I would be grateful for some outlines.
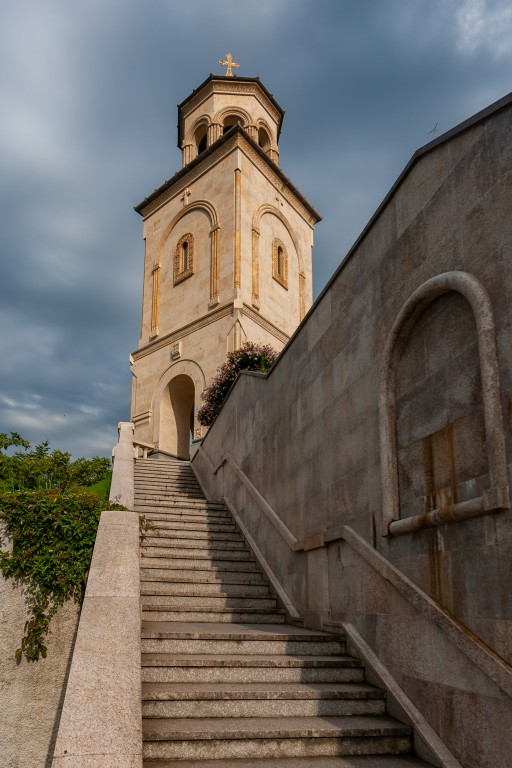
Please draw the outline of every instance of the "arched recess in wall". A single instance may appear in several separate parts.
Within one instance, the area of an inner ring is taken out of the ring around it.
[[[254,138],[261,148],[273,162],[277,162],[278,157],[279,155],[277,145],[274,140],[274,134],[268,123],[262,119],[259,119],[256,124],[256,134]]]
[[[157,246],[155,259],[155,263],[161,265],[162,255],[166,244],[178,222],[196,209],[206,213],[210,222],[210,306],[219,302],[220,278],[220,266],[219,235],[220,229],[216,210],[212,204],[204,200],[198,200],[187,205],[181,210],[166,227]],[[153,301],[153,306],[159,307],[159,301],[157,296]],[[159,282],[156,289],[159,290]]]
[[[210,120],[208,115],[203,115],[197,119],[190,128],[185,138],[184,145],[188,150],[186,161],[189,162],[200,154],[205,151],[208,145],[208,135],[210,124]]]
[[[280,210],[273,206],[268,204],[264,204],[256,209],[253,215],[252,228],[252,303],[257,309],[259,306],[259,249],[260,223],[263,216],[267,214],[272,215],[279,219],[287,231],[292,241],[297,256],[299,269],[299,293],[300,321],[304,318],[306,310],[305,300],[306,302],[305,290],[306,282],[303,256],[292,228],[287,220]]]
[[[228,107],[219,111],[213,118],[212,122],[221,126],[221,132],[227,132],[223,129],[229,130],[234,125],[238,123],[244,128],[251,123],[250,115],[244,110],[239,107]]]
[[[382,494],[382,535],[409,533],[421,529],[478,516],[510,507],[504,433],[500,397],[499,375],[496,351],[495,327],[491,303],[485,288],[473,275],[459,270],[436,276],[422,284],[407,300],[396,319],[387,340],[382,359],[379,400],[380,450]],[[489,486],[480,496],[457,503],[443,505],[422,514],[400,519],[400,487],[399,483],[396,402],[396,375],[398,359],[415,325],[424,311],[438,298],[450,292],[460,293],[466,299],[473,313],[476,329],[480,368]]]
[[[189,430],[193,430],[194,437],[198,437],[196,432],[201,430],[196,418],[196,409],[202,405],[201,395],[205,388],[206,382],[203,370],[195,361],[184,359],[173,363],[161,376],[156,386],[152,400],[153,426],[153,442],[156,447],[184,458],[188,457],[189,447]]]

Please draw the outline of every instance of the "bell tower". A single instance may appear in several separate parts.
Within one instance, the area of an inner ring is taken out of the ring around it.
[[[312,303],[312,258],[313,230],[320,217],[280,169],[278,144],[284,112],[259,79],[211,75],[178,106],[178,145],[182,152],[182,168],[134,208],[143,217],[145,250],[141,332],[138,350],[131,355],[133,379],[131,413],[136,438],[166,452],[188,459],[190,440],[200,440],[206,431],[197,421],[196,412],[202,403],[202,394],[228,353],[248,341],[269,344],[280,351],[296,328]],[[228,73],[237,65],[228,56]]]

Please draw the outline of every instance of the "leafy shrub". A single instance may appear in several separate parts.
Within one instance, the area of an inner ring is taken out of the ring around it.
[[[0,571],[5,578],[11,578],[21,585],[30,614],[25,626],[21,647],[16,650],[16,659],[19,663],[23,656],[31,662],[47,655],[45,640],[51,619],[59,607],[69,599],[81,602],[84,593],[101,511],[112,507],[104,498],[85,486],[107,484],[111,465],[107,458],[79,459],[72,462],[69,454],[57,450],[51,451],[47,440],[33,448],[15,432],[9,436],[0,433],[0,525]],[[12,541],[12,552],[5,544]],[[7,454],[13,448],[23,449]]]
[[[50,451],[49,441],[45,441],[31,449],[30,444],[16,433],[10,435],[0,434],[0,484],[5,488],[11,490],[23,489],[58,488],[62,490],[71,486],[91,486],[104,478],[110,473],[110,461],[107,457],[82,458],[72,461],[69,453],[58,450]],[[23,448],[8,455],[6,450],[13,447]]]
[[[45,638],[50,621],[59,606],[71,598],[80,603],[83,597],[100,515],[105,503],[95,494],[83,489],[65,490],[20,490],[12,492],[0,491],[0,513],[12,543],[12,551],[0,551],[0,570],[6,578],[11,578],[22,584],[24,595],[31,615],[26,623],[21,646],[16,652],[17,662],[24,656],[30,661],[46,656]]]
[[[205,426],[210,426],[213,422],[221,408],[227,395],[239,373],[244,370],[266,372],[271,368],[277,358],[278,354],[271,346],[258,344],[246,341],[240,349],[228,354],[227,359],[217,370],[217,375],[204,393],[204,402],[198,413],[198,421]]]

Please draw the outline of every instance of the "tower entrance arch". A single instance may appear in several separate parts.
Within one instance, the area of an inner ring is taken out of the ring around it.
[[[156,448],[187,460],[190,456],[190,442],[195,438],[198,427],[196,413],[201,404],[201,395],[205,387],[204,375],[200,367],[192,361],[180,361],[170,367],[160,379],[155,393],[153,407],[154,419],[153,442]]]

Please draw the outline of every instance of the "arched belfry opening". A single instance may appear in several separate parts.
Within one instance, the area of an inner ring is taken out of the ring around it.
[[[171,379],[163,393],[160,406],[160,416],[159,449],[183,459],[188,459],[190,455],[190,445],[193,432],[194,418],[195,388],[193,380],[187,374],[180,374]]]

